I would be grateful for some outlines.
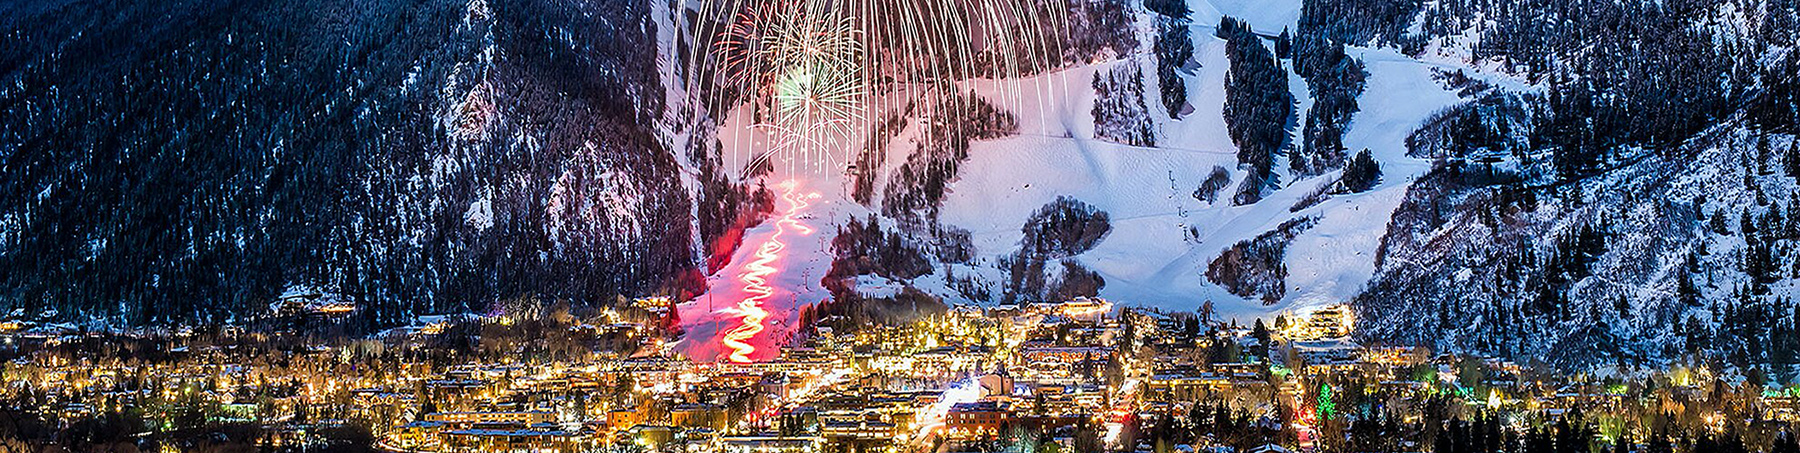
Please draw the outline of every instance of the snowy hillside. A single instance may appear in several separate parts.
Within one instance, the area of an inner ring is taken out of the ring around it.
[[[781,6],[760,1],[588,2],[425,0],[379,3],[309,0],[294,3],[134,2],[111,10],[92,3],[42,2],[0,23],[0,308],[103,325],[216,323],[258,318],[288,288],[306,288],[350,308],[355,329],[403,324],[420,315],[477,312],[510,300],[552,299],[599,307],[638,297],[678,299],[691,356],[720,357],[725,336],[766,351],[815,327],[855,327],[937,312],[951,303],[1013,304],[1099,295],[1123,305],[1211,311],[1215,321],[1242,321],[1346,302],[1358,311],[1361,339],[1522,356],[1557,351],[1559,364],[1592,368],[1614,358],[1725,360],[1740,366],[1800,363],[1800,310],[1794,309],[1800,225],[1796,23],[1793,1],[1515,0],[1070,0],[1065,2],[943,2],[933,14],[903,11],[910,3],[863,2],[831,36],[870,38],[867,47],[795,45],[809,65],[747,66],[766,38],[807,40],[822,35],[763,28],[738,8]],[[728,32],[761,34],[756,42],[721,39]]]
[[[941,221],[972,231],[978,252],[990,262],[1017,249],[1022,222],[1037,208],[1061,196],[1073,196],[1113,215],[1114,232],[1079,260],[1107,279],[1101,295],[1126,303],[1192,311],[1210,299],[1221,313],[1245,319],[1348,301],[1374,271],[1374,256],[1387,221],[1411,180],[1429,168],[1429,162],[1406,156],[1404,136],[1432,113],[1460,101],[1456,94],[1432,79],[1434,64],[1417,62],[1388,49],[1357,50],[1355,55],[1370,63],[1370,81],[1363,112],[1356,117],[1344,140],[1349,149],[1372,149],[1383,167],[1384,181],[1372,192],[1342,196],[1295,213],[1288,210],[1335,175],[1297,179],[1282,174],[1283,187],[1254,206],[1230,206],[1224,199],[1212,204],[1191,196],[1215,166],[1227,168],[1235,180],[1242,177],[1222,114],[1226,60],[1223,40],[1213,37],[1208,11],[1254,11],[1268,15],[1251,24],[1260,31],[1290,27],[1300,8],[1297,1],[1284,5],[1195,2],[1195,58],[1184,75],[1194,112],[1176,121],[1154,111],[1158,141],[1155,147],[1127,146],[1095,138],[1092,110],[1095,94],[1086,82],[1096,71],[1119,65],[1152,65],[1144,54],[1097,65],[1073,68],[1020,81],[968,83],[980,92],[998,92],[994,85],[1023,83],[1025,93],[1048,92],[999,105],[1013,112],[1039,112],[1039,119],[1025,113],[1019,135],[976,144],[963,175],[951,185]],[[1317,216],[1317,224],[1294,239],[1286,259],[1289,269],[1287,296],[1274,306],[1231,294],[1205,278],[1206,264],[1232,245],[1274,229],[1287,220]],[[1306,105],[1304,85],[1296,80],[1295,95]]]
[[[1405,136],[1429,116],[1462,100],[1433,76],[1446,64],[1418,61],[1387,48],[1351,48],[1348,53],[1368,64],[1368,89],[1361,97],[1364,106],[1343,135],[1345,149],[1371,149],[1384,175],[1371,191],[1330,196],[1320,203],[1318,194],[1337,180],[1338,172],[1299,177],[1277,164],[1279,187],[1258,203],[1234,207],[1227,196],[1208,201],[1194,195],[1215,168],[1223,168],[1235,187],[1244,176],[1222,109],[1229,63],[1224,40],[1215,36],[1217,23],[1227,15],[1246,19],[1255,31],[1272,35],[1296,25],[1302,8],[1299,0],[1280,2],[1191,1],[1192,58],[1180,65],[1189,107],[1177,120],[1160,103],[1148,103],[1154,146],[1132,146],[1097,136],[1093,110],[1098,95],[1091,84],[1097,73],[1136,67],[1148,75],[1157,62],[1148,46],[1155,33],[1154,13],[1128,3],[1141,46],[1092,64],[1078,64],[1020,79],[970,80],[958,84],[1018,118],[1018,130],[1004,137],[972,143],[957,175],[949,180],[937,219],[938,227],[967,230],[975,258],[965,263],[938,262],[930,276],[896,282],[956,301],[990,302],[951,288],[950,276],[974,278],[996,292],[1010,276],[1001,263],[1018,250],[1026,218],[1060,197],[1073,197],[1110,215],[1112,232],[1075,260],[1105,279],[1099,295],[1129,304],[1192,311],[1210,300],[1221,315],[1245,320],[1349,301],[1375,271],[1374,257],[1387,222],[1411,181],[1430,168],[1429,161],[1407,156]],[[1287,246],[1283,295],[1266,304],[1260,297],[1236,295],[1207,277],[1207,267],[1235,244],[1257,238],[1295,219],[1312,219]],[[842,221],[881,212],[881,200],[913,150],[908,144],[926,133],[915,120],[888,140],[884,157],[873,170],[876,202],[866,207],[851,200],[845,190],[823,191],[829,201],[816,216]],[[748,125],[746,110],[734,110],[716,133],[726,149],[720,154],[728,168],[739,168],[771,139]],[[1302,115],[1312,104],[1305,81],[1296,76],[1289,84]],[[847,184],[829,171],[808,170],[811,186]],[[1160,90],[1155,77],[1146,77],[1141,97]],[[792,168],[781,168],[768,181],[783,179]],[[935,240],[915,230],[914,239],[924,244]],[[891,288],[859,288],[865,292],[892,293]],[[913,93],[896,92],[885,96],[910,99]],[[869,137],[859,135],[845,142],[858,143]],[[1495,84],[1518,85],[1495,76]],[[730,268],[713,278],[730,278]],[[1292,209],[1310,197],[1307,208]],[[1298,126],[1289,129],[1297,142]]]
[[[1639,234],[1685,229],[1680,211],[1629,208],[1649,198],[1677,204],[1699,195],[1728,198],[1739,191],[1693,178],[1729,171],[1729,166],[1680,167],[1675,156],[1741,157],[1771,118],[1792,118],[1791,94],[1754,93],[1755,122],[1709,99],[1729,100],[1793,54],[1761,44],[1784,27],[1707,22],[1714,12],[1629,2],[1607,3],[1641,29],[1679,29],[1659,36],[1670,51],[1646,56],[1669,64],[1613,69],[1666,83],[1610,86],[1582,81],[1608,73],[1555,65],[1605,52],[1650,52],[1642,46],[1623,49],[1544,46],[1602,22],[1585,18],[1550,27],[1529,20],[1535,9],[1501,17],[1464,2],[1157,0],[1145,2],[1090,2],[1103,17],[1109,5],[1122,8],[1133,37],[1097,54],[1023,77],[960,79],[953,89],[884,91],[882,124],[845,142],[878,144],[843,151],[849,174],[815,170],[802,175],[830,201],[817,215],[838,227],[872,218],[898,234],[869,249],[855,228],[833,240],[835,259],[824,282],[835,300],[870,300],[917,308],[907,290],[954,302],[1008,303],[1092,293],[1126,304],[1186,311],[1210,305],[1217,316],[1241,321],[1346,302],[1357,306],[1368,339],[1522,355],[1558,348],[1582,367],[1599,355],[1671,357],[1669,326],[1693,338],[1733,335],[1706,321],[1705,336],[1681,329],[1688,317],[1763,316],[1776,332],[1795,323],[1787,313],[1785,278],[1743,289],[1742,250],[1763,253],[1775,239],[1719,243],[1729,254],[1688,260],[1702,301],[1755,296],[1705,314],[1665,308],[1673,263],[1693,248],[1673,239]],[[1600,212],[1620,212],[1604,237],[1634,252],[1609,251],[1573,282],[1529,280],[1472,286],[1494,263],[1472,258],[1497,255],[1534,270],[1569,254],[1562,245]],[[1497,346],[1510,330],[1490,328],[1477,301],[1515,307],[1543,287],[1582,306],[1634,312],[1629,323],[1569,315]],[[1536,211],[1502,236],[1461,233],[1491,201],[1467,198],[1465,184],[1532,198]],[[1733,74],[1724,91],[1701,89],[1673,111],[1651,107],[1666,90],[1706,72]],[[1623,108],[1591,101],[1599,89],[1632,104],[1646,121],[1607,129],[1610,118],[1579,119],[1591,109]],[[741,110],[720,129],[726,148],[753,149],[758,146]],[[1002,124],[967,143],[938,141],[960,123]],[[1728,34],[1733,47],[1706,49],[1682,40],[1694,35]],[[1758,193],[1779,203],[1793,189],[1778,183]],[[839,307],[821,307],[820,316],[877,316]],[[1243,90],[1262,86],[1287,86],[1285,96]],[[1707,145],[1681,145],[1710,126]],[[1433,318],[1475,323],[1448,331]],[[1793,13],[1776,11],[1753,20],[1770,23]],[[1574,348],[1566,341],[1623,345]],[[1494,179],[1470,180],[1469,165]],[[1261,143],[1271,126],[1286,135]],[[1606,142],[1570,141],[1575,137],[1609,137]],[[1785,138],[1759,139],[1779,149]],[[1267,101],[1292,98],[1288,109]],[[1517,255],[1521,241],[1536,254]],[[1654,255],[1641,264],[1631,253]]]

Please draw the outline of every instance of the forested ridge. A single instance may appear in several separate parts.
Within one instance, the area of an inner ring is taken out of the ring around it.
[[[1364,337],[1540,360],[1572,368],[1624,366],[1670,360],[1719,362],[1758,372],[1791,375],[1800,347],[1800,310],[1791,293],[1797,261],[1790,221],[1796,198],[1796,173],[1787,169],[1794,151],[1795,6],[1787,0],[1713,2],[1612,0],[1553,2],[1522,0],[1415,2],[1378,0],[1369,2],[1309,2],[1300,25],[1352,44],[1394,46],[1414,55],[1466,48],[1472,62],[1543,88],[1518,92],[1497,89],[1453,71],[1439,73],[1439,81],[1468,100],[1433,117],[1407,140],[1412,156],[1436,159],[1435,168],[1411,185],[1377,255],[1377,274],[1355,304],[1366,319]]]
[[[0,288],[0,307],[81,314],[81,322],[148,324],[249,318],[263,312],[276,295],[297,288],[333,293],[361,303],[359,322],[390,324],[413,314],[478,310],[495,300],[528,294],[587,301],[692,290],[698,274],[687,226],[691,208],[687,193],[671,183],[676,160],[653,130],[663,99],[649,6],[643,2],[305,0],[292,2],[210,1],[31,1],[10,3],[0,33],[0,174]],[[586,196],[597,191],[615,198],[597,204]]]

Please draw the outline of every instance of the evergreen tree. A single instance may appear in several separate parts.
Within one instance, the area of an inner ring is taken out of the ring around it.
[[[1287,82],[1287,72],[1278,66],[1273,55],[1246,22],[1230,17],[1223,17],[1216,35],[1227,41],[1227,55],[1231,65],[1227,74],[1224,114],[1228,133],[1238,148],[1239,163],[1248,169],[1249,174],[1240,185],[1233,199],[1235,205],[1254,203],[1274,184],[1272,170],[1276,155],[1286,144],[1288,124],[1294,114],[1294,101]]]
[[[1366,149],[1357,154],[1345,167],[1340,183],[1344,190],[1353,193],[1362,192],[1372,189],[1380,180],[1382,174],[1379,163],[1373,158],[1371,152]]]
[[[1177,0],[1147,0],[1146,6],[1159,14],[1157,21],[1158,33],[1153,45],[1153,51],[1157,58],[1157,72],[1162,102],[1171,118],[1178,118],[1187,103],[1187,92],[1185,83],[1177,71],[1192,58],[1194,49],[1190,33],[1189,18],[1190,12],[1185,2]]]
[[[1275,55],[1279,58],[1292,58],[1292,38],[1289,29],[1284,27],[1282,31],[1278,36],[1275,42],[1274,49]]]
[[[1361,62],[1346,55],[1341,43],[1329,43],[1322,49],[1316,49],[1306,58],[1297,62],[1296,67],[1307,81],[1315,102],[1306,118],[1302,134],[1301,149],[1291,155],[1290,166],[1294,172],[1303,175],[1316,174],[1343,165],[1346,157],[1342,137],[1353,116],[1359,109],[1357,98],[1363,92],[1367,75]]]
[[[1260,317],[1255,321],[1251,337],[1257,340],[1257,344],[1251,352],[1259,363],[1267,360],[1272,336]]]

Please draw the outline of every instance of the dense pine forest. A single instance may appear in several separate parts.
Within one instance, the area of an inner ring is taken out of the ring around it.
[[[1786,289],[1797,273],[1790,222],[1796,185],[1785,169],[1794,143],[1795,6],[1788,1],[1660,2],[1610,0],[1551,2],[1549,1],[1309,2],[1299,30],[1356,45],[1391,45],[1415,53],[1467,48],[1472,62],[1521,77],[1543,88],[1520,92],[1496,89],[1455,72],[1441,72],[1441,82],[1461,88],[1470,101],[1437,115],[1408,139],[1411,155],[1436,159],[1435,169],[1415,183],[1392,221],[1377,264],[1382,269],[1355,304],[1374,320],[1365,336],[1544,360],[1568,366],[1636,366],[1646,359],[1717,361],[1789,376],[1800,355],[1800,310]]]
[[[255,316],[285,291],[322,292],[361,302],[365,322],[398,323],[409,314],[465,311],[526,293],[583,300],[694,290],[697,273],[688,227],[692,210],[686,192],[670,184],[676,161],[652,130],[663,97],[647,3],[639,2],[576,3],[521,1],[98,2],[34,1],[8,3],[0,44],[0,238],[0,308],[79,315],[80,321],[113,325],[239,319]],[[598,190],[618,196],[628,211],[612,212],[572,196]]]

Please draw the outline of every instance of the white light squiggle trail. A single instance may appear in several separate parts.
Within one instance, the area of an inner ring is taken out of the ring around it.
[[[736,310],[742,315],[739,326],[723,335],[722,344],[731,350],[727,360],[738,363],[747,363],[753,361],[752,356],[758,349],[748,342],[766,329],[764,323],[770,313],[761,307],[776,291],[769,283],[767,278],[780,270],[776,263],[782,259],[786,244],[780,239],[790,228],[798,235],[810,235],[815,231],[798,220],[798,215],[810,205],[809,199],[818,197],[817,193],[799,194],[798,181],[788,180],[776,186],[782,190],[782,197],[790,206],[776,223],[776,231],[755,252],[755,260],[746,265],[747,271],[739,277],[745,292],[751,295],[739,301]]]

